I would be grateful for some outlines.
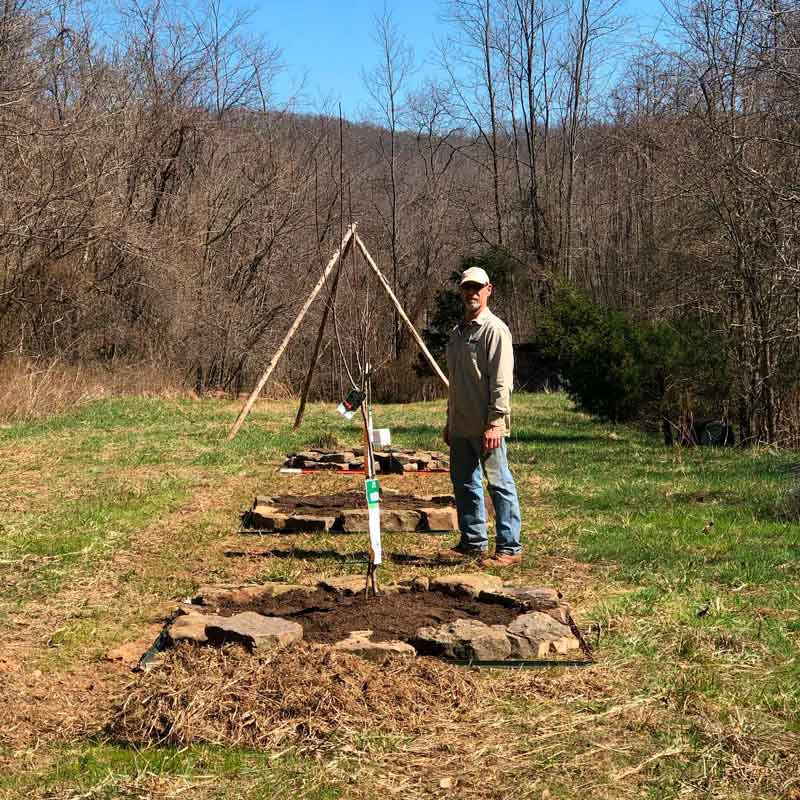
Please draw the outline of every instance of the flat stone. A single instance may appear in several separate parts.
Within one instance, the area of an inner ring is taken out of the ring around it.
[[[206,635],[211,643],[235,640],[241,641],[253,650],[264,651],[289,644],[303,638],[303,630],[301,624],[278,617],[270,617],[248,611],[225,618],[219,616],[212,622],[206,622]]]
[[[538,611],[545,613],[561,624],[569,626],[571,617],[571,610],[569,604],[564,601],[560,592],[554,589],[541,587],[523,587],[505,586],[502,592],[515,598],[531,610]]]
[[[414,457],[418,464],[423,465],[423,464],[427,465],[433,460],[433,456],[430,452],[422,451],[415,451]]]
[[[451,531],[458,530],[458,518],[456,509],[451,507],[424,507],[419,509],[422,515],[421,529],[429,531]]]
[[[353,631],[348,638],[334,644],[333,649],[340,652],[344,652],[359,656],[373,662],[381,664],[390,659],[412,659],[416,657],[416,651],[413,646],[398,640],[375,642],[371,641],[372,631]]]
[[[413,531],[418,530],[422,517],[420,512],[412,510],[399,510],[381,509],[381,527],[383,531]],[[368,511],[364,509],[344,510],[339,517],[341,521],[341,529],[345,532],[362,532],[368,530]]]
[[[502,579],[492,575],[480,573],[464,573],[458,574],[441,576],[431,579],[430,590],[439,590],[457,596],[463,596],[473,598],[478,598],[481,592],[494,592],[500,590],[502,586]]]
[[[176,644],[181,641],[190,641],[203,644],[209,641],[206,631],[206,626],[225,619],[215,614],[189,613],[177,617],[170,625],[167,632],[171,641]]]
[[[337,527],[346,533],[361,532],[368,530],[368,512],[366,509],[362,510],[358,509],[349,509],[340,513],[337,519]]]
[[[411,472],[417,472],[419,469],[419,465],[416,462],[412,463],[402,464],[402,473]]]
[[[351,452],[335,452],[333,453],[327,453],[321,454],[319,461],[326,463],[332,463],[342,465],[347,464],[354,459],[354,454]]]
[[[319,461],[319,453],[315,451],[305,451],[295,454],[294,457],[295,459],[302,462],[315,462]]]
[[[505,660],[511,655],[512,647],[503,625],[490,626],[478,620],[465,620],[461,619],[450,623],[420,628],[412,640],[414,646],[420,654],[458,659],[495,660]]]
[[[344,595],[353,595],[363,593],[366,585],[366,575],[353,576],[334,577],[321,580],[317,583],[318,587]]]
[[[413,510],[385,510],[381,509],[381,526],[382,530],[395,532],[408,531],[416,531],[419,527],[422,519],[422,515],[419,511]]]
[[[401,587],[401,591],[410,592],[427,592],[430,588],[430,579],[427,577],[422,576],[400,581],[398,585]]]
[[[572,650],[578,650],[580,646],[569,627],[558,622],[549,615],[538,611],[534,611],[520,616],[506,627],[512,648],[512,658],[542,658],[551,653],[565,654]]]
[[[201,586],[192,601],[193,605],[212,606],[217,606],[223,603],[244,604],[255,598],[263,596],[276,597],[286,593],[298,590],[309,590],[307,586],[274,582],[259,584],[226,584]]]
[[[247,520],[248,528],[256,530],[261,530],[271,532],[328,532],[336,521],[336,516],[321,516],[286,514],[264,509],[263,507],[257,507],[249,513]]]
[[[504,590],[522,599],[526,599],[538,607],[551,607],[559,602],[563,595],[555,589],[543,587],[522,587],[511,585],[505,585]]]

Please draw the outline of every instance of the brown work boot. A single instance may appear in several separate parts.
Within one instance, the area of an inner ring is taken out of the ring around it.
[[[483,567],[492,568],[501,568],[519,565],[522,563],[522,553],[516,554],[497,552],[492,557],[483,559],[481,563]]]
[[[437,560],[442,562],[454,564],[469,561],[476,561],[482,559],[487,555],[487,551],[482,549],[465,546],[459,544],[448,550],[437,552]]]

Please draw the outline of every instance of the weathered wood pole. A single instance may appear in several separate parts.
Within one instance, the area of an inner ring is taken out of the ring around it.
[[[325,284],[329,275],[341,258],[343,258],[351,245],[355,233],[356,223],[352,223],[348,228],[339,248],[334,254],[326,266],[320,279],[310,294],[285,336],[262,376],[250,395],[228,434],[226,439],[230,440],[234,438],[281,357],[289,342],[299,326],[314,300]]]
[[[360,237],[356,233],[355,237],[356,243],[368,264],[378,278],[408,329],[428,362],[445,387],[449,387],[449,382],[412,323],[406,314],[388,282],[369,253]]]
[[[322,341],[327,324],[328,317],[331,307],[336,301],[337,290],[342,268],[341,263],[336,272],[328,301],[324,309],[313,352],[312,357],[309,363],[309,367],[302,391],[299,405],[293,427],[295,429],[299,428],[302,422],[309,392],[313,377],[319,357]]]

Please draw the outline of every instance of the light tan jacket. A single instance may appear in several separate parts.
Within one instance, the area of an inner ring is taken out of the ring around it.
[[[449,382],[447,426],[450,437],[480,437],[490,427],[501,428],[506,436],[510,431],[511,396],[513,385],[513,353],[511,333],[505,323],[486,308],[472,322],[463,322],[453,329],[447,347]]]

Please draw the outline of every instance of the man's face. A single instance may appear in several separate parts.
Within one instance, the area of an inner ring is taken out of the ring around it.
[[[487,306],[488,299],[492,291],[492,284],[487,284],[483,285],[478,283],[468,282],[460,286],[461,295],[467,314],[471,316],[475,316]]]

